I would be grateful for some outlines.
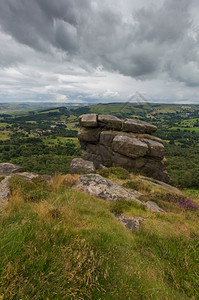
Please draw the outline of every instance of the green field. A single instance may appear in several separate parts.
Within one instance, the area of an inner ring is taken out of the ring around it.
[[[12,132],[4,131],[0,131],[0,140],[3,140],[1,141],[6,140],[10,139],[9,134]]]
[[[178,130],[178,129],[182,131],[193,131],[199,133],[199,127],[189,127],[191,128],[187,127],[189,128],[185,127],[176,127],[178,126],[170,128],[170,130]]]
[[[10,124],[2,122],[0,122],[0,128],[5,127],[10,125]]]

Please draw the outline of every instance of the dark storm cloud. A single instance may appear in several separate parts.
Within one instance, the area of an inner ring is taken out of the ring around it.
[[[137,25],[135,36],[138,41],[146,40],[155,42],[160,43],[175,43],[179,40],[184,38],[187,30],[190,27],[191,23],[189,12],[189,10],[192,1],[182,0],[168,0],[159,8],[154,7],[142,8],[134,14]]]
[[[191,87],[199,86],[199,38],[197,26],[194,22],[194,13],[197,21],[197,12],[198,5],[196,0],[160,0],[155,3],[148,0],[119,0],[115,1],[110,0],[0,0],[0,41],[1,45],[0,54],[0,66],[12,66],[19,63],[41,66],[45,72],[58,72],[70,71],[69,66],[78,70],[78,66],[87,72],[100,66],[106,71],[113,73],[118,73],[142,81],[153,80],[167,76],[171,81],[182,83]],[[51,62],[58,65],[56,69],[54,64],[51,71]],[[62,64],[67,64],[67,69],[61,68]],[[9,35],[13,38],[11,42],[5,34]]]
[[[104,5],[100,6],[98,2],[75,0],[34,0],[8,0],[0,2],[0,22],[3,29],[10,34],[18,41],[40,51],[48,52],[52,51],[52,46],[65,51],[68,55],[73,57],[76,55],[94,66],[100,64],[110,71],[118,71],[125,75],[128,75],[142,79],[152,75],[157,76],[157,71],[166,68],[165,57],[165,52],[170,51],[171,44],[176,45],[178,40],[183,40],[191,24],[189,10],[192,1],[180,0],[171,0],[165,1],[161,7],[154,7],[150,6],[132,11],[133,22],[126,22],[122,19],[122,15],[115,11],[113,5],[112,10]]]

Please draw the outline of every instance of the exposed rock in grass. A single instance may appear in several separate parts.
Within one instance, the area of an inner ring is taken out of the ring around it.
[[[8,175],[12,174],[12,173],[17,171],[17,170],[21,169],[21,167],[17,165],[15,165],[11,163],[0,163],[0,175]]]
[[[4,206],[8,201],[9,196],[10,192],[9,184],[9,180],[11,176],[8,176],[4,178],[0,183],[0,207]]]
[[[41,176],[35,173],[23,172],[19,172],[21,173],[15,173],[15,175],[23,179],[25,179],[31,181],[32,181],[32,179],[40,177]]]
[[[151,201],[147,201],[146,204],[147,209],[151,211],[151,212],[164,213],[166,212],[158,206],[155,202]]]
[[[164,189],[170,191],[168,192],[173,192],[178,194],[182,194],[182,192],[177,188],[165,183],[165,182],[160,181],[156,180],[143,176],[140,175],[139,178],[143,181],[149,183],[158,187],[160,187]]]
[[[142,203],[139,199],[139,198],[142,194],[136,191],[130,190],[124,187],[119,185],[114,182],[103,177],[97,174],[86,174],[81,176],[80,176],[77,181],[73,188],[83,191],[88,194],[91,195],[99,197],[105,200],[114,201],[121,198],[135,201],[140,204],[142,204]]]
[[[124,227],[126,227],[131,230],[138,231],[140,230],[141,225],[145,219],[141,217],[130,217],[123,213],[119,215],[117,215],[114,217],[126,226]]]

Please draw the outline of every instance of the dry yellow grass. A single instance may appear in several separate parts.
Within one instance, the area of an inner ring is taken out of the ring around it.
[[[52,178],[50,182],[50,185],[53,190],[58,190],[62,187],[71,187],[76,181],[79,176],[80,175],[74,174],[75,175],[69,174],[63,175],[59,174],[55,174]]]

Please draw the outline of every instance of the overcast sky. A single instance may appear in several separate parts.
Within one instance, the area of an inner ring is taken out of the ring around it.
[[[139,90],[149,102],[180,103],[192,103],[199,104],[199,1],[195,0],[57,0],[0,0],[0,102],[54,101],[61,102],[107,102],[126,101]]]

